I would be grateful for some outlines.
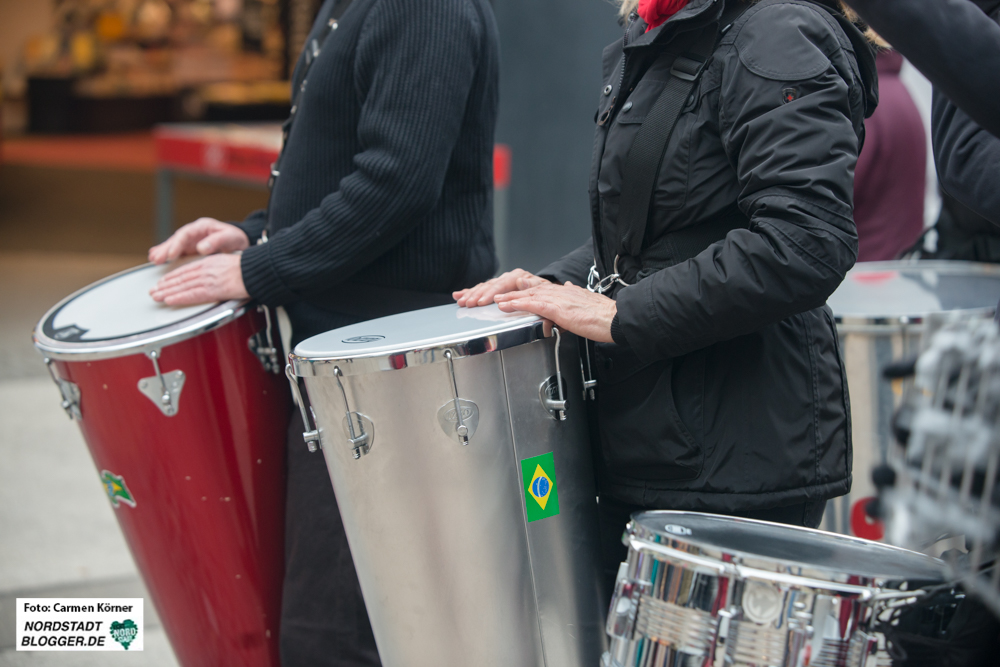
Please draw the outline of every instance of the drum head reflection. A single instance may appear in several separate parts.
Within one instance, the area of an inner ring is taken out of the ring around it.
[[[673,540],[714,549],[840,573],[868,577],[905,578],[912,580],[941,581],[939,561],[919,553],[836,534],[785,525],[707,514],[663,511],[637,514],[632,518],[646,530],[663,536],[665,542]]]
[[[938,312],[988,310],[994,309],[1000,296],[1000,267],[968,262],[922,261],[860,262],[847,273],[844,281],[830,297],[828,303],[836,317],[876,318],[921,317]]]
[[[154,331],[198,317],[216,308],[217,303],[177,308],[155,302],[149,294],[150,289],[169,271],[186,262],[178,262],[168,265],[146,265],[117,275],[84,289],[51,311],[42,324],[42,333],[50,339],[63,343],[83,343],[115,340]]]

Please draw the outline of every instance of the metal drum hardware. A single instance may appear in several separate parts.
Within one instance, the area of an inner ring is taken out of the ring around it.
[[[62,398],[61,405],[70,419],[82,420],[80,405],[81,394],[79,388],[75,383],[63,379],[55,372],[51,358],[45,357],[44,362],[53,381],[59,389]]]
[[[652,511],[633,515],[624,540],[630,551],[613,596],[606,629],[612,643],[603,660],[605,667],[667,664],[679,667],[873,667],[887,663],[888,656],[879,645],[879,615],[895,606],[909,603],[924,594],[920,587],[940,585],[939,561],[917,553],[832,533],[751,520],[687,512]]]
[[[137,384],[139,391],[152,401],[164,415],[170,417],[177,414],[179,407],[179,400],[186,378],[183,371],[178,370],[162,374],[159,364],[160,349],[147,351],[146,355],[152,362],[156,375],[139,379]]]
[[[450,387],[452,394],[452,400],[439,408],[437,412],[439,422],[444,432],[451,437],[457,438],[458,442],[463,445],[468,445],[478,426],[479,418],[479,410],[475,402],[459,398],[454,366],[454,356],[451,350],[446,350],[443,355],[447,359],[450,376]]]
[[[299,379],[295,376],[291,364],[285,366],[285,374],[289,381],[294,401],[299,408],[304,428],[303,439],[307,447],[309,452],[314,453],[321,447],[321,434],[319,429],[315,425],[315,416],[311,406],[307,405],[304,399],[304,393],[300,390],[299,383]]]
[[[257,307],[257,311],[263,313],[265,318],[265,328],[248,338],[248,346],[251,352],[255,354],[266,371],[277,374],[281,374],[281,365],[279,359],[279,349],[274,343],[272,320],[270,309],[266,306],[261,305]]]
[[[338,367],[334,367],[334,374],[343,399],[345,410],[344,422],[349,442],[351,446],[353,458],[357,460],[368,453],[373,443],[374,433],[374,426],[369,418],[359,413],[351,411],[347,396],[341,378],[342,373]],[[368,432],[364,429],[367,424],[369,428]],[[355,419],[357,424],[357,430],[355,426]]]
[[[574,365],[579,357],[578,339],[567,332],[546,338],[543,320],[527,313],[502,313],[496,306],[461,308],[454,304],[366,321],[300,341],[288,359],[324,433],[324,454],[383,665],[387,667],[595,667],[607,645],[604,631],[605,596],[600,589],[596,494],[585,410],[565,410],[564,398],[584,391]],[[352,466],[355,450],[329,446],[329,435],[342,429],[372,436],[373,421],[378,427],[378,453]],[[538,384],[543,377],[561,378],[563,397],[552,385],[554,408],[564,410],[561,422],[539,405]]]
[[[567,403],[564,396],[563,381],[560,365],[559,355],[561,340],[561,335],[559,329],[553,326],[552,331],[556,339],[554,348],[555,374],[543,381],[539,388],[539,395],[542,406],[556,419],[563,422],[566,418]]]
[[[596,396],[595,389],[597,385],[597,381],[592,368],[590,350],[590,341],[582,339],[583,355],[580,361],[582,382],[583,386],[583,400],[596,400]]]

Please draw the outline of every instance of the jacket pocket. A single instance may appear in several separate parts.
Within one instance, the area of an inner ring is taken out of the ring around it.
[[[704,449],[692,433],[691,426],[701,435],[701,404],[704,386],[704,355],[698,352],[678,359],[644,362],[630,349],[622,346],[600,343],[595,345],[601,396],[597,406],[601,449],[606,466],[613,475],[636,479],[656,481],[678,481],[695,479],[700,475],[704,460]],[[674,391],[684,393],[682,402],[686,420],[681,417]]]

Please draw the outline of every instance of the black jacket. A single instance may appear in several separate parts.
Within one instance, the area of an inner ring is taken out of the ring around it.
[[[940,185],[945,191],[963,205],[984,218],[1000,226],[1000,138],[986,131],[965,112],[960,109],[939,89],[935,89],[932,114],[933,146]],[[1000,20],[1000,0],[989,0],[992,7],[987,7],[994,21]],[[995,45],[995,49],[1000,53],[1000,40]]]
[[[979,0],[975,3],[964,0],[850,0],[849,5],[930,80],[934,87],[953,101],[977,123],[996,136],[1000,136],[1000,27],[981,11],[993,5],[995,0]]]
[[[269,242],[245,250],[241,263],[245,285],[253,298],[268,305],[285,305],[292,320],[296,340],[363,317],[451,301],[450,291],[490,278],[496,267],[492,230],[492,156],[498,94],[498,32],[488,0],[353,0],[332,33],[327,20],[335,2],[327,0],[320,11],[309,40],[329,32],[317,59],[305,77],[302,57],[293,78],[293,90],[298,94],[267,211],[255,212],[241,225],[253,243],[268,228]]]
[[[744,225],[690,260],[655,252],[643,257],[633,285],[613,292],[619,310],[614,344],[596,344],[599,387],[598,417],[603,463],[601,490],[625,502],[658,507],[715,511],[752,510],[832,497],[848,492],[851,481],[851,443],[847,389],[832,315],[824,303],[856,260],[857,240],[852,215],[853,172],[863,134],[863,120],[878,101],[873,52],[857,30],[834,11],[803,0],[765,0],[750,7],[722,36],[672,134],[657,179],[646,233],[647,247],[656,249],[667,235],[738,214]],[[624,70],[621,42],[604,51],[605,85],[598,115],[609,119],[597,126],[591,196],[596,254],[590,243],[539,273],[556,280],[583,283],[592,260],[603,277],[611,272],[619,236],[616,227],[623,162],[645,114],[663,88],[669,51],[683,52],[688,29],[715,20],[723,1],[693,0],[667,23],[649,32],[639,20],[628,31]]]

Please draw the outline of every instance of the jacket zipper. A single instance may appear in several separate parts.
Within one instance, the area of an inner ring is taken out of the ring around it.
[[[627,54],[624,50],[628,43],[629,31],[633,22],[638,15],[634,12],[629,15],[623,39],[623,64],[621,70],[617,93],[612,99],[608,108],[598,121],[598,125],[602,126],[606,124],[615,110],[617,103],[617,99],[622,93],[622,88],[624,81],[627,64]]]

